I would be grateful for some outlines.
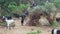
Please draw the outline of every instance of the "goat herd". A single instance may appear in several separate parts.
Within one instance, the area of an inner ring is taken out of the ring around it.
[[[16,25],[14,24],[14,20],[12,16],[0,16],[0,22],[5,22],[7,24],[7,28],[10,29],[11,28],[10,25],[12,24]],[[27,15],[28,14],[25,14],[21,16],[17,14],[12,14],[15,16],[13,17],[20,18],[21,17],[22,18],[21,21],[21,25],[23,25],[24,20]]]

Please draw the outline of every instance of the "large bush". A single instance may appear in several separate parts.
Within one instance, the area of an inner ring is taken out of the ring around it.
[[[8,6],[9,10],[13,13],[22,14],[22,12],[23,10],[28,8],[28,4],[21,4],[18,6],[13,4],[9,4]]]

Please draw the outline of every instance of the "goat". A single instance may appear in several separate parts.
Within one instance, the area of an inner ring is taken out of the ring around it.
[[[60,20],[60,18],[56,18],[56,21],[59,22]]]
[[[21,16],[22,20],[21,18],[21,24],[23,25],[24,20],[26,16],[27,15],[23,15]]]
[[[23,10],[25,11],[21,16],[22,20],[21,18],[21,22],[22,26],[24,22],[24,19],[27,18],[25,17],[29,15],[28,11]]]
[[[13,20],[11,16],[4,16],[5,20],[7,24],[7,28],[9,29],[11,24],[15,23],[14,22],[14,18]],[[15,25],[14,24],[14,26],[15,26]]]
[[[20,17],[22,18],[21,21],[22,26],[24,22],[24,20],[26,17],[27,16],[30,14],[28,12],[26,8],[25,10],[24,8],[23,13]]]
[[[60,30],[54,29],[52,29],[52,34],[60,34]]]

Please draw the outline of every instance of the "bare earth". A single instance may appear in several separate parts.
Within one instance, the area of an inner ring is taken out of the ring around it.
[[[34,31],[38,31],[36,30],[40,29],[42,30],[41,34],[51,34],[51,30],[54,29],[52,27],[44,26],[36,27],[38,26],[21,26],[20,20],[15,20],[15,25],[16,25],[14,29],[9,30],[5,28],[1,28],[0,26],[0,34],[25,34],[31,31],[31,29],[34,29]],[[60,29],[60,27],[57,27],[57,29]]]

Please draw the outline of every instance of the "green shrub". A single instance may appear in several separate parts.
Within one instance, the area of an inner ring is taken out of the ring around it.
[[[37,33],[41,33],[41,30],[37,30]]]
[[[58,26],[58,23],[54,21],[52,22],[51,22],[50,26],[54,27]]]
[[[55,7],[54,3],[46,2],[45,5],[46,11],[49,12],[55,12],[57,8]]]
[[[8,6],[9,10],[13,13],[22,14],[22,12],[23,10],[28,8],[29,5],[27,4],[21,4],[18,6],[13,4],[9,4]]]
[[[34,10],[38,9],[39,10],[44,11],[48,13],[49,12],[50,13],[51,12],[55,12],[57,8],[56,7],[54,4],[55,3],[47,2],[47,1],[43,3],[45,5],[37,5],[39,6],[35,9],[34,7]]]
[[[52,4],[53,2],[55,6],[58,7],[59,6],[60,8],[60,0],[51,0]]]
[[[30,33],[26,33],[29,34],[37,34],[37,32],[28,32]]]
[[[26,34],[41,34],[41,30],[37,30],[36,32],[34,31],[29,32]]]

